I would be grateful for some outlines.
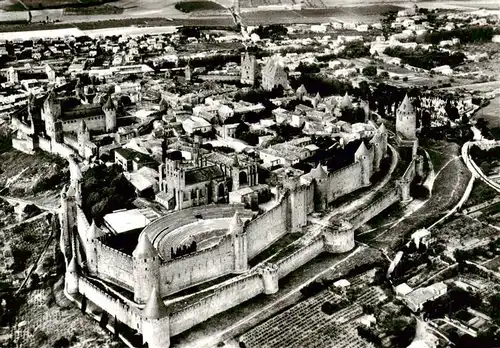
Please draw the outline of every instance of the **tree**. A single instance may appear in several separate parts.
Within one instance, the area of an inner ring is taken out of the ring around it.
[[[377,67],[373,65],[370,65],[363,68],[362,72],[364,76],[370,76],[368,77],[376,76],[377,74]]]
[[[341,58],[356,58],[365,57],[370,55],[370,51],[368,47],[363,44],[365,43],[361,40],[354,40],[356,41],[351,41],[347,43],[346,43],[344,51],[339,54],[340,59]]]
[[[55,348],[65,348],[69,347],[70,344],[69,340],[65,337],[61,337],[55,341],[52,347]]]

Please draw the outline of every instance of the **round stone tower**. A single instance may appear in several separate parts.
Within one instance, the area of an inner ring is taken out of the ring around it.
[[[65,279],[66,291],[70,294],[75,294],[79,292],[79,285],[78,266],[76,261],[75,256],[73,256],[68,266],[67,267],[65,275]]]
[[[153,288],[160,289],[160,260],[157,252],[146,234],[141,233],[139,237],[138,244],[133,253],[133,266],[134,288],[134,300],[140,303],[144,303],[149,297]]]
[[[312,169],[310,173],[316,184],[315,188],[314,199],[315,211],[322,211],[326,209],[327,205],[328,180],[328,173],[319,162],[316,168]]]
[[[344,253],[349,251],[353,249],[355,245],[354,236],[354,229],[352,225],[346,220],[341,220],[338,227],[334,228],[326,228],[323,234],[324,244],[324,248],[326,252],[333,253]]]
[[[117,124],[116,115],[116,109],[114,104],[111,99],[111,96],[109,96],[105,104],[104,104],[102,109],[105,115],[105,126],[106,132],[114,132],[116,129]]]
[[[240,217],[238,212],[236,211],[231,221],[229,228],[229,233],[231,234],[234,253],[234,273],[242,273],[248,270],[248,252],[247,237],[244,230],[244,224]]]
[[[91,274],[97,274],[98,270],[98,260],[96,244],[97,239],[103,236],[104,234],[102,230],[96,226],[94,219],[86,232],[85,250],[86,252],[87,268]]]
[[[414,108],[407,95],[406,94],[404,99],[396,111],[396,130],[397,136],[404,140],[412,140],[416,139],[416,122],[417,117],[416,112]]]
[[[262,278],[264,289],[264,294],[273,294],[279,291],[279,285],[278,283],[279,279],[278,270],[278,266],[274,264],[267,264],[259,270],[259,274],[263,277]]]
[[[168,348],[170,344],[169,319],[168,311],[157,290],[156,287],[153,287],[147,302],[141,314],[142,320],[142,327],[143,343],[147,343],[149,348]]]
[[[363,186],[368,186],[371,184],[370,179],[373,172],[373,163],[371,155],[364,142],[362,142],[358,149],[355,153],[355,161],[360,163],[361,167],[361,178]]]

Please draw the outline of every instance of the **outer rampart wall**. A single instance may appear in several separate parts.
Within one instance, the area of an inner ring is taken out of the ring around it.
[[[16,117],[12,117],[12,119],[11,123],[13,127],[14,128],[19,130],[23,133],[27,135],[30,135],[34,133],[32,128],[28,125],[23,122],[17,118]]]
[[[360,162],[356,162],[348,166],[342,168],[334,172],[329,175],[328,180],[327,202],[330,203],[336,199],[343,195],[348,194],[362,187],[363,186],[362,179],[362,167]]]
[[[203,282],[231,273],[234,269],[234,254],[231,240],[231,236],[225,236],[218,245],[200,251],[194,254],[172,260],[161,265],[160,273],[161,283],[161,295],[164,296]]]
[[[112,316],[115,316],[121,322],[132,328],[140,330],[141,322],[139,315],[126,304],[123,303],[119,300],[108,294],[101,289],[92,284],[84,278],[80,276],[79,281],[79,292]]]
[[[171,314],[170,319],[170,334],[173,336],[185,331],[217,314],[227,310],[240,304],[262,293],[264,289],[261,277],[257,274],[253,274],[249,276],[227,285],[220,288],[214,293],[202,299],[198,302],[178,312]]]
[[[39,148],[42,150],[51,153],[53,152],[52,149],[51,141],[48,139],[41,137],[38,138]]]
[[[67,158],[74,155],[75,153],[70,147],[65,144],[57,143],[54,142],[52,145],[52,152],[59,155],[64,158]]]
[[[97,267],[98,275],[103,278],[127,289],[133,292],[133,260],[131,256],[119,251],[104,244],[98,240],[95,243],[97,254]]]
[[[77,227],[78,233],[82,242],[86,242],[86,234],[90,226],[90,225],[82,209],[77,204],[76,207],[76,215]]]
[[[416,159],[414,158],[410,163],[402,177],[403,180],[407,180],[411,182],[415,178],[416,172]]]
[[[287,221],[286,221],[288,206],[289,193],[287,191],[281,198],[277,205],[262,215],[251,221],[245,228],[248,240],[248,258],[251,259],[267,248],[270,245],[287,233]]]
[[[34,149],[35,147],[32,139],[28,137],[27,139],[21,139],[13,138],[12,141],[12,146],[13,148],[26,153],[30,154],[34,154]]]
[[[393,188],[371,204],[355,214],[350,221],[354,229],[356,229],[363,224],[371,219],[390,206],[395,203],[399,200],[399,193],[397,187],[393,187]]]
[[[306,246],[299,249],[287,257],[283,259],[276,263],[278,267],[278,277],[281,278],[285,277],[286,275],[295,270],[316,257],[323,251],[324,245],[322,238],[318,236],[313,242]]]

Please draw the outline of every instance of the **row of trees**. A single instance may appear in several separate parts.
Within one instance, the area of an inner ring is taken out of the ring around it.
[[[429,70],[438,66],[448,65],[453,68],[461,64],[465,61],[465,55],[461,52],[455,52],[453,53],[445,52],[435,49],[425,50],[421,48],[411,49],[407,49],[400,46],[388,47],[384,50],[384,54],[394,57],[400,58],[404,64],[408,64],[423,69]]]
[[[446,40],[450,40],[454,38],[458,38],[462,44],[466,43],[475,42],[490,42],[495,34],[495,28],[488,26],[472,26],[465,28],[461,28],[448,31],[437,31],[429,32],[424,35],[424,40],[426,43],[437,44],[441,41]]]

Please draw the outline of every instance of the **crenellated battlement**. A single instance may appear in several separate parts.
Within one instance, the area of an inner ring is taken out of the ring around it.
[[[165,260],[161,260],[161,267],[166,266],[171,267],[177,262],[183,260],[187,260],[191,258],[198,257],[202,255],[207,254],[228,244],[231,244],[231,235],[227,234],[227,235],[222,236],[220,242],[212,246],[197,251],[193,253],[188,254],[177,257],[175,259]]]
[[[132,255],[127,254],[110,246],[106,244],[101,239],[106,237],[102,237],[94,240],[94,242],[100,251],[98,252],[103,252],[110,253],[114,254],[120,258],[125,259],[132,261],[133,259]]]
[[[398,194],[395,187],[388,194],[359,211],[355,217],[360,216],[359,220],[340,221],[338,226],[327,228],[306,245],[301,246],[279,261],[265,264],[256,269],[248,269],[248,261],[288,233],[297,231],[307,224],[307,215],[315,210],[315,199],[321,194],[327,205],[342,195],[351,192],[369,184],[369,177],[373,174],[375,157],[379,159],[385,156],[381,147],[372,146],[368,150],[363,143],[356,153],[355,162],[332,173],[319,166],[317,170],[318,178],[312,176],[310,180],[302,180],[292,187],[286,187],[279,196],[275,206],[261,215],[255,216],[244,225],[235,218],[238,233],[221,234],[217,244],[174,259],[164,260],[157,256],[165,251],[158,244],[165,233],[169,233],[182,226],[199,221],[230,217],[236,210],[242,214],[250,213],[236,206],[218,205],[191,208],[170,214],[151,223],[142,232],[149,240],[148,248],[143,249],[140,260],[108,245],[102,237],[89,238],[91,225],[81,208],[80,194],[82,174],[78,163],[72,156],[68,156],[73,193],[68,193],[67,202],[75,200],[68,205],[67,212],[75,208],[73,223],[69,218],[69,234],[73,233],[76,226],[85,250],[84,257],[92,259],[95,252],[96,276],[133,291],[136,303],[147,303],[153,290],[161,296],[170,295],[187,288],[230,274],[242,274],[213,289],[208,290],[198,299],[182,308],[177,305],[159,318],[146,318],[141,305],[134,307],[81,276],[78,290],[120,321],[144,334],[145,339],[151,347],[159,347],[154,340],[154,335],[165,334],[171,336],[181,333],[219,313],[229,309],[260,294],[273,294],[279,290],[279,280],[324,252],[341,253],[354,249],[354,231],[358,223],[385,206]],[[174,168],[165,168],[174,176]],[[407,170],[409,177],[415,176]]]

